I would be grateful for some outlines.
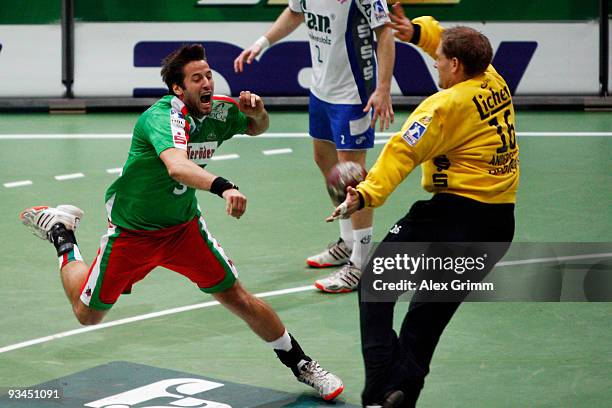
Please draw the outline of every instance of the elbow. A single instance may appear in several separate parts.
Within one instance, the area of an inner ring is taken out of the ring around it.
[[[256,136],[261,134],[268,130],[269,126],[269,119],[266,117],[265,119],[260,121],[256,122],[255,121],[249,122],[246,134],[250,136]]]
[[[181,166],[180,166],[172,165],[174,166],[169,166],[168,165],[167,170],[169,177],[170,177],[176,181],[181,182],[182,177],[182,173]]]

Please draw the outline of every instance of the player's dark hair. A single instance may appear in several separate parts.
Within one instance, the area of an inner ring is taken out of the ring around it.
[[[469,77],[473,77],[479,75],[484,72],[492,60],[493,53],[491,45],[487,37],[480,32],[472,28],[464,26],[458,26],[445,30],[442,34],[442,52],[449,59],[456,58],[464,65],[465,74]]]
[[[183,87],[184,87],[184,66],[193,61],[206,60],[206,57],[204,47],[200,44],[185,44],[165,57],[162,61],[161,75],[163,80],[168,88],[170,94],[174,94],[172,87],[175,83]]]

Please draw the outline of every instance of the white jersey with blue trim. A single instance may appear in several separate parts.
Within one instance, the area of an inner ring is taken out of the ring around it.
[[[328,103],[343,104],[365,104],[376,87],[376,59],[373,30],[389,21],[386,0],[288,0],[291,11],[303,13],[308,32],[312,64],[312,82],[311,91],[318,98]]]

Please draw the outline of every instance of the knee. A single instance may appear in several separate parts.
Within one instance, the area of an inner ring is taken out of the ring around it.
[[[90,315],[78,314],[76,314],[76,317],[80,324],[84,326],[87,326],[99,324],[102,320],[102,318],[97,318]]]
[[[237,293],[232,296],[228,300],[232,307],[241,313],[245,313],[253,309],[254,300],[253,296],[245,292],[240,292],[242,293]]]
[[[240,284],[237,283],[235,286],[230,289],[217,295],[216,298],[224,305],[241,314],[249,311],[253,309],[254,304],[257,300],[255,297],[242,288]]]
[[[338,151],[338,158],[339,162],[349,162],[347,161],[355,162],[361,164],[365,169],[366,163],[366,150],[360,150],[358,151]]]
[[[94,325],[98,324],[102,321],[105,314],[104,312],[93,310],[86,306],[81,307],[77,306],[73,308],[75,316],[81,325],[86,326]]]
[[[324,154],[315,151],[314,156],[314,160],[316,164],[324,176],[326,176],[329,172],[332,166],[333,166],[333,162]]]
[[[328,150],[322,149],[315,149],[313,157],[315,162],[320,170],[325,177],[330,173],[332,169],[338,162],[338,154],[334,146],[334,148]]]

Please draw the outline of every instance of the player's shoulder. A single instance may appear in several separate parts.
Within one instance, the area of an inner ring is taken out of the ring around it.
[[[482,74],[462,82],[448,89],[449,93],[449,105],[454,108],[459,108],[465,105],[473,106],[475,100],[487,99],[491,99],[487,104],[495,104],[497,100],[501,100],[506,101],[510,96],[510,91],[503,77],[490,65]]]
[[[388,12],[389,14],[387,3],[385,0],[353,0],[358,8],[370,21],[378,26],[386,23],[389,21]]]
[[[424,111],[432,113],[442,114],[448,109],[450,105],[454,104],[455,92],[451,89],[443,89],[426,98],[419,106],[418,108]]]
[[[240,112],[237,101],[232,98],[228,96],[222,95],[213,95],[212,102],[212,107],[211,112],[207,116],[207,118],[218,121],[225,122],[229,119],[231,119]]]
[[[505,80],[502,76],[493,66],[494,65],[489,65],[484,74],[486,78],[490,81],[495,84],[495,86],[501,89],[505,88],[509,87],[508,86]]]
[[[234,99],[231,97],[225,95],[221,95],[215,94],[212,99],[213,99],[213,106],[216,105],[221,105],[225,104],[234,105],[238,108],[238,102]]]
[[[166,95],[158,100],[145,111],[141,116],[141,118],[152,119],[160,117],[167,117],[168,115],[177,114],[184,115],[186,112],[186,108],[184,104],[180,99],[173,95]]]
[[[459,83],[449,88],[438,92],[437,102],[442,110],[454,116],[457,115],[465,115],[466,110],[470,110],[474,106],[473,101],[478,95],[486,90],[490,84],[491,79],[485,73],[478,76]]]
[[[136,124],[136,128],[146,132],[149,130],[162,129],[172,124],[176,125],[178,122],[181,127],[185,127],[187,109],[184,103],[177,97],[173,95],[166,95],[157,101],[141,114]]]

